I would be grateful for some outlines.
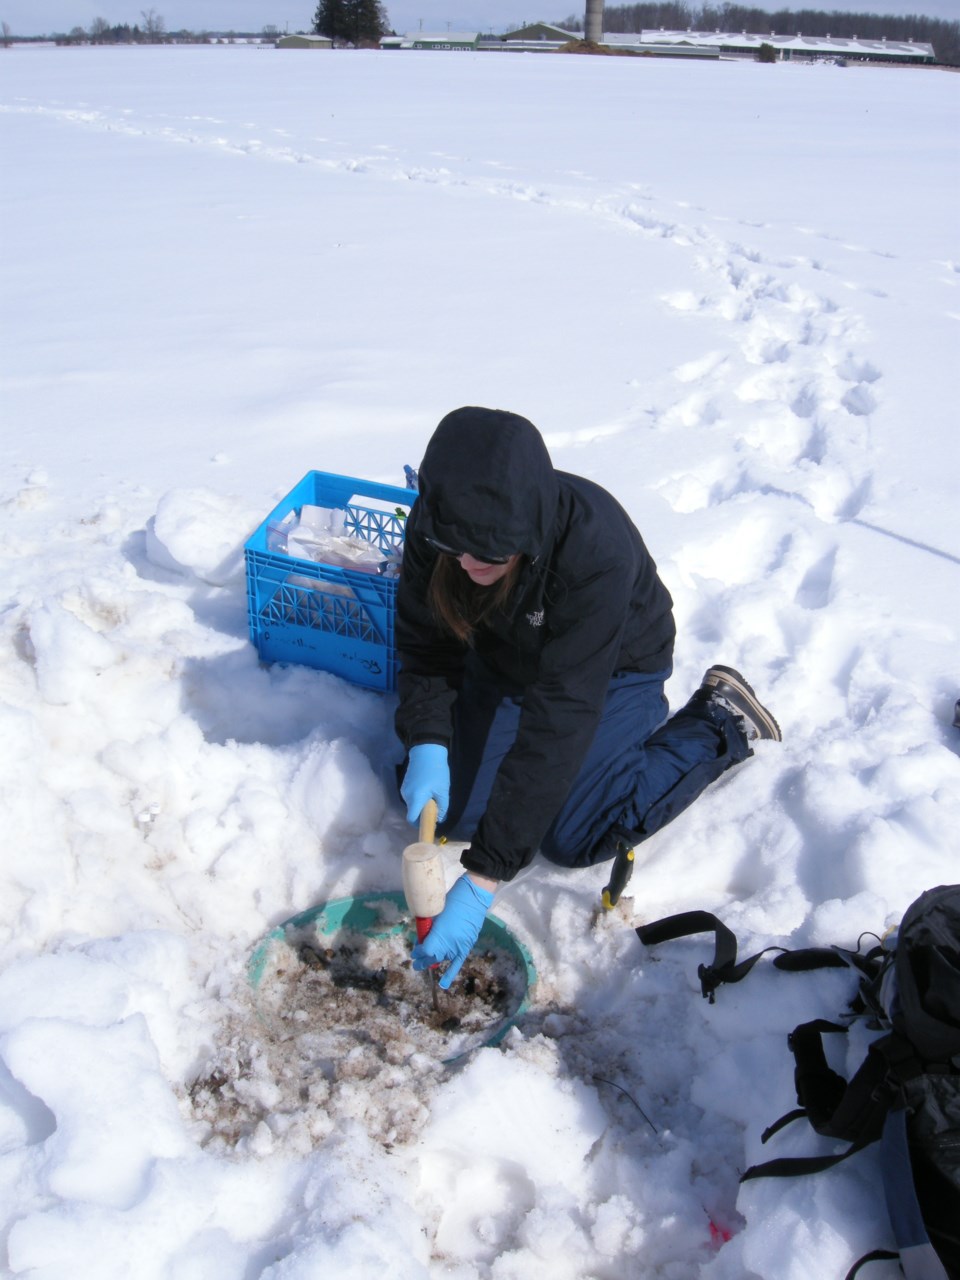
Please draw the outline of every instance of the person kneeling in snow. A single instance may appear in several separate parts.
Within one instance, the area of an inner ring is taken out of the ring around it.
[[[536,853],[561,866],[582,867],[612,858],[618,848],[617,828],[629,830],[633,845],[651,836],[690,804],[719,775],[751,754],[750,740],[781,738],[779,727],[740,674],[725,666],[712,666],[686,706],[668,719],[664,686],[671,673],[675,629],[672,600],[636,527],[611,494],[587,479],[554,470],[541,435],[529,420],[505,411],[466,406],[445,416],[429,441],[419,472],[419,496],[408,519],[397,599],[396,642],[400,660],[396,730],[407,752],[400,790],[413,824],[431,797],[437,804],[442,833],[471,842],[460,858],[465,869],[425,939],[413,952],[414,968],[450,961],[440,985],[448,989],[478,936],[498,882],[511,879]]]

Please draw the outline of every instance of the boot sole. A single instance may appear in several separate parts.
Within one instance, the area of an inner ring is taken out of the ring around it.
[[[782,741],[782,735],[778,723],[768,710],[759,702],[753,689],[740,673],[733,669],[722,665],[715,665],[708,670],[702,682],[703,686],[715,691],[736,707],[738,711],[756,726],[760,740]]]

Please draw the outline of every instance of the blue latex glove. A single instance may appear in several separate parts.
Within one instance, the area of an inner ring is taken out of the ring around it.
[[[423,943],[417,944],[412,951],[413,968],[419,971],[446,960],[451,962],[438,983],[445,990],[449,988],[476,942],[488,910],[494,899],[493,893],[474,883],[466,874],[457,880],[448,893],[443,911],[435,917],[433,924]]]
[[[409,752],[407,769],[401,786],[401,795],[407,806],[408,822],[417,823],[424,807],[431,798],[437,801],[439,822],[446,816],[450,793],[450,773],[447,748],[439,744],[419,744],[412,747]]]

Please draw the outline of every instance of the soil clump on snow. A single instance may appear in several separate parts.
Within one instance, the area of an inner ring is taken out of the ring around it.
[[[480,949],[468,958],[449,992],[437,989],[434,974],[414,971],[409,960],[410,938],[403,933],[373,938],[343,930],[331,938],[304,931],[272,945],[258,986],[235,992],[226,1011],[219,1044],[188,1090],[189,1111],[201,1129],[201,1141],[216,1148],[270,1152],[278,1141],[307,1150],[345,1120],[359,1121],[371,1138],[388,1148],[411,1140],[427,1115],[427,1097],[453,1060],[486,1042],[519,1005],[525,990],[515,959],[498,948]]]

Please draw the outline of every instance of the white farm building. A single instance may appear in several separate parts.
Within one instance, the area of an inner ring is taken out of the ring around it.
[[[612,52],[635,55],[698,58],[755,58],[763,45],[770,46],[780,60],[819,60],[930,64],[936,62],[933,45],[923,42],[824,36],[780,35],[774,33],[674,30],[660,28],[633,34],[604,33],[601,44]],[[552,52],[573,41],[582,41],[585,33],[571,31],[543,22],[535,22],[501,36],[454,32],[436,33],[419,32],[382,39],[380,47],[397,49],[528,52]]]

